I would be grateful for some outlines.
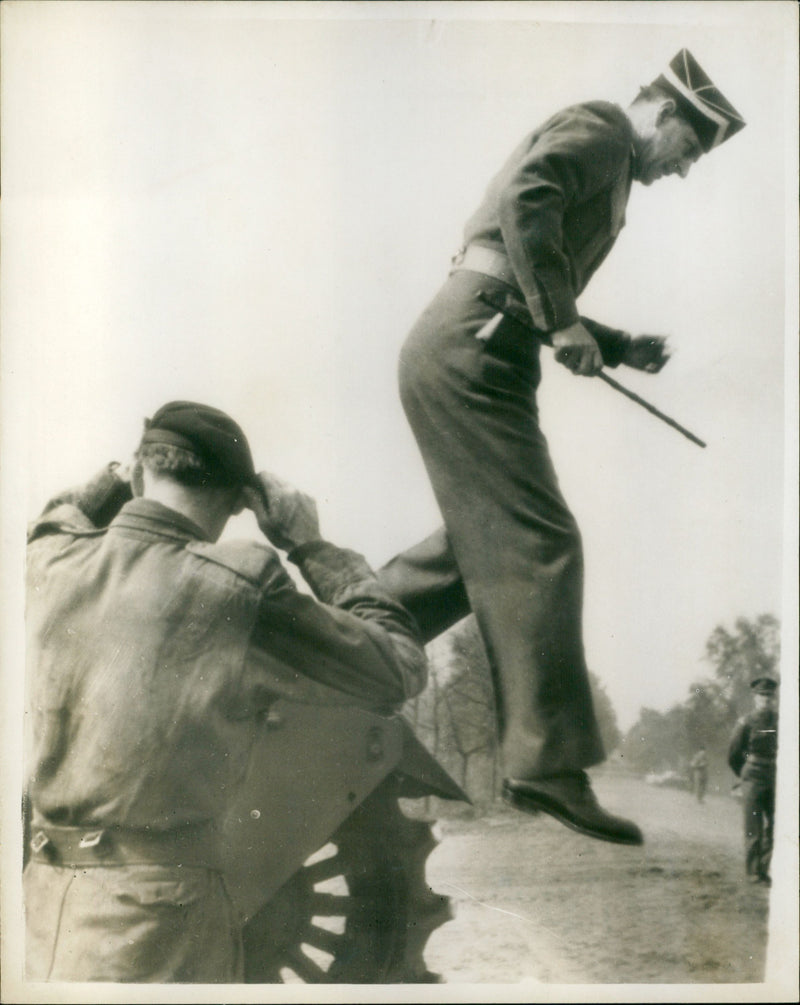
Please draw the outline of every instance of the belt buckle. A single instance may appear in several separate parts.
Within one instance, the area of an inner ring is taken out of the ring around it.
[[[43,851],[46,846],[50,844],[50,840],[46,833],[40,830],[33,837],[30,841],[30,847],[34,854],[38,854]]]
[[[83,834],[79,842],[79,848],[84,849],[95,849],[97,854],[103,854],[106,850],[103,846],[103,842],[106,832],[103,828],[102,830],[88,831]]]

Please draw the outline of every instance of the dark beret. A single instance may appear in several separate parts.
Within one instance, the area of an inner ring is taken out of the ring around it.
[[[236,422],[224,412],[206,405],[184,401],[175,401],[162,406],[150,419],[146,419],[141,444],[163,443],[181,447],[192,451],[208,464],[210,473],[233,483],[248,484],[257,481],[249,444],[242,430]]]

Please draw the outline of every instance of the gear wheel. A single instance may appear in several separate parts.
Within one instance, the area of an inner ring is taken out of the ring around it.
[[[437,842],[430,823],[408,818],[397,803],[401,795],[398,780],[391,775],[342,824],[324,847],[314,854],[244,927],[245,982],[253,983],[438,983],[439,977],[426,969],[424,948],[432,931],[453,917],[449,898],[432,892],[425,881],[426,861]]]

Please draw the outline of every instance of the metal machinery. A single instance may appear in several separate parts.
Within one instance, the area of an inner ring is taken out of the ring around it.
[[[245,967],[247,983],[431,983],[439,980],[424,964],[424,948],[431,933],[452,916],[448,897],[431,892],[425,877],[427,858],[437,843],[429,822],[405,816],[399,800],[428,796],[469,801],[465,794],[419,742],[402,716],[384,717],[352,707],[308,705],[282,701],[275,704],[263,724],[241,792],[224,824],[225,870],[229,890],[244,923]]]

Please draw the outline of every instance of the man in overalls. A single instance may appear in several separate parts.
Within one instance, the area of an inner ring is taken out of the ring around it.
[[[418,693],[425,684],[426,661],[411,617],[380,585],[362,557],[322,540],[314,502],[266,473],[256,474],[246,437],[231,417],[206,405],[180,401],[166,404],[146,423],[130,481],[113,464],[87,485],[55,498],[30,528],[27,561],[28,685],[26,791],[32,814],[29,862],[25,868],[26,966],[28,980],[209,983],[242,980],[242,939],[221,872],[220,824],[244,777],[253,745],[272,703],[281,698],[386,711]],[[300,571],[318,599],[298,591],[275,550],[257,541],[218,540],[229,518],[246,506],[253,510],[263,533]]]

